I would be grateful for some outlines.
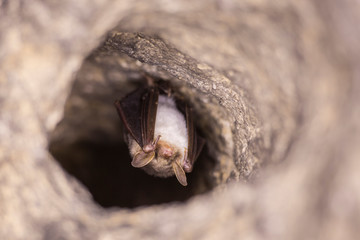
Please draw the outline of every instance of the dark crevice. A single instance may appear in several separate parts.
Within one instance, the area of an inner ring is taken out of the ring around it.
[[[165,178],[152,177],[139,169],[133,168],[130,164],[131,160],[128,151],[127,146],[122,142],[114,142],[110,144],[97,143],[85,140],[80,140],[70,145],[58,144],[54,142],[50,144],[50,151],[66,171],[82,182],[88,189],[93,196],[94,200],[104,207],[108,207],[117,206],[130,208],[145,205],[150,205],[170,202],[175,201],[184,201],[196,194],[206,191],[209,187],[206,183],[206,180],[201,177],[204,167],[202,162],[203,158],[199,159],[193,172],[188,175],[189,186],[184,187],[179,184],[175,177]]]
[[[142,80],[135,82],[127,78],[126,74],[122,74],[120,69],[119,74],[115,74],[119,79],[115,80],[99,75],[99,70],[89,62],[85,62],[74,83],[73,88],[65,106],[65,112],[64,117],[51,135],[49,150],[54,157],[66,171],[85,185],[97,203],[104,207],[124,207],[128,208],[180,201],[184,201],[195,195],[207,192],[214,187],[211,183],[212,173],[214,162],[207,155],[206,146],[195,165],[193,172],[187,175],[188,181],[188,187],[181,186],[175,177],[163,178],[150,176],[140,169],[133,168],[130,163],[131,161],[127,147],[123,140],[122,124],[116,112],[113,102],[127,93],[127,89],[133,89],[135,85],[142,84]],[[94,78],[101,76],[99,80]]]

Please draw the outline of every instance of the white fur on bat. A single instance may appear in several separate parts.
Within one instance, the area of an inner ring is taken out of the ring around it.
[[[165,95],[160,95],[158,102],[157,115],[155,125],[155,136],[161,135],[160,139],[176,146],[180,149],[187,149],[188,145],[188,132],[186,127],[186,123],[184,115],[177,109],[174,99]]]
[[[161,177],[167,177],[175,175],[178,180],[183,186],[187,185],[186,173],[190,173],[196,160],[202,149],[205,142],[202,138],[197,135],[193,119],[192,109],[185,103],[180,100],[175,101],[171,94],[171,90],[162,88],[153,82],[149,87],[141,87],[126,96],[121,100],[115,100],[115,106],[126,130],[126,137],[132,159],[131,166],[145,170],[148,174]]]
[[[168,177],[174,175],[172,164],[174,160],[179,162],[179,165],[183,160],[187,152],[188,142],[188,132],[186,126],[185,116],[177,109],[175,102],[173,98],[165,95],[159,95],[155,126],[155,131],[154,136],[160,136],[158,143],[158,149],[165,148],[169,150],[168,146],[172,149],[173,153],[171,154],[176,158],[164,158],[159,154],[147,165],[142,168],[149,174],[162,177]],[[129,150],[133,158],[138,152],[143,150],[135,140],[128,133]]]

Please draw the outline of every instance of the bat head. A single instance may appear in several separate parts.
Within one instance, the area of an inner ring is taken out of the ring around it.
[[[142,168],[146,172],[151,175],[162,177],[167,177],[175,175],[178,180],[185,187],[187,183],[185,171],[192,170],[186,164],[186,151],[182,150],[175,146],[166,142],[160,140],[157,144],[155,149],[151,152],[145,152],[134,140],[134,143],[129,145],[135,149],[130,149],[131,154],[132,152],[133,159],[131,163],[133,167]]]

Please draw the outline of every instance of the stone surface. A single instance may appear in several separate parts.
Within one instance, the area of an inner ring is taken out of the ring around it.
[[[319,1],[195,1],[122,1],[59,1],[0,1],[0,211],[0,239],[293,239],[354,239],[359,235],[360,213],[360,166],[359,103],[360,53],[359,4],[349,0],[339,3],[333,0]],[[207,138],[207,146],[192,175],[189,188],[178,187],[175,179],[156,179],[126,167],[129,160],[122,138],[120,123],[112,104],[115,99],[123,96],[142,82],[143,73],[169,81],[180,97],[192,104],[196,112],[198,129]]]

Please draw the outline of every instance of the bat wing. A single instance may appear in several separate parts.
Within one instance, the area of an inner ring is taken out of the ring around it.
[[[115,106],[120,117],[126,129],[140,146],[142,146],[141,122],[141,101],[142,97],[145,92],[145,88],[138,88],[138,89],[124,97],[122,100],[115,100]]]
[[[158,100],[159,90],[155,87],[151,87],[147,88],[141,87],[126,96],[121,100],[115,101],[115,106],[120,117],[123,122],[125,127],[127,130],[135,140],[142,148],[147,145],[153,143],[154,139],[154,132],[156,116]]]
[[[205,143],[205,140],[199,136],[198,136],[194,125],[193,118],[193,114],[191,109],[187,106],[186,105],[185,110],[186,119],[188,134],[188,153],[187,160],[189,163],[188,167],[184,170],[187,172],[191,172],[192,168],[202,149]]]
[[[155,125],[157,110],[158,103],[159,91],[157,87],[149,87],[146,91],[141,100],[141,115],[142,143],[141,147],[153,145],[154,141],[154,137]]]

